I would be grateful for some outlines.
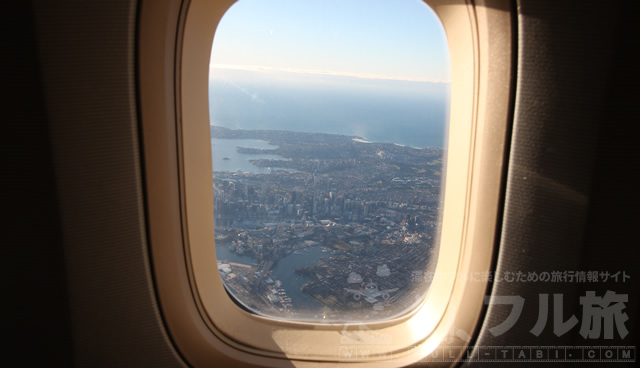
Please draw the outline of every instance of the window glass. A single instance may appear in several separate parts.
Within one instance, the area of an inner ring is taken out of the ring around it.
[[[440,217],[443,196],[449,102],[449,56],[444,31],[436,15],[419,0],[366,0],[280,1],[240,0],[225,14],[216,31],[211,56],[209,91],[214,187],[214,225],[217,266],[226,289],[236,302],[252,312],[279,319],[313,321],[375,321],[395,317],[411,310],[426,297],[437,261]]]

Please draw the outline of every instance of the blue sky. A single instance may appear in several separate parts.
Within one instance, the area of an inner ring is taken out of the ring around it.
[[[354,76],[363,78],[432,81],[450,81],[448,48],[441,24],[431,9],[419,0],[239,0],[223,17],[215,34],[211,63],[217,67],[266,71],[273,70],[303,73]]]

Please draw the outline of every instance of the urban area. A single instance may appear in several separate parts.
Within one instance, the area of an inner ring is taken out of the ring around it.
[[[275,148],[263,149],[236,147],[237,152],[248,156],[264,154],[278,155],[279,159],[251,159],[254,166],[270,169],[269,173],[214,171],[214,223],[216,247],[226,247],[230,253],[255,260],[252,265],[218,257],[218,266],[221,277],[229,293],[247,309],[269,316],[305,319],[350,320],[366,320],[388,318],[399,315],[421,301],[430,286],[425,280],[412,278],[412,274],[435,267],[440,218],[443,150],[438,148],[413,148],[390,143],[369,142],[359,137],[329,134],[263,130],[234,130],[212,126],[212,137],[219,139],[255,139],[269,142]],[[312,253],[321,255],[314,264],[294,268],[294,273],[305,280],[298,290],[288,290],[272,272],[277,263],[287,261],[293,255]],[[316,307],[301,308],[296,298],[312,298]]]

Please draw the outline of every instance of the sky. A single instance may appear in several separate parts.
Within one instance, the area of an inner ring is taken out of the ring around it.
[[[443,28],[433,11],[420,0],[239,0],[224,15],[215,33],[211,61],[211,68],[243,70],[287,72],[297,74],[313,74],[347,76],[371,79],[383,79],[440,82],[450,82],[449,53]]]

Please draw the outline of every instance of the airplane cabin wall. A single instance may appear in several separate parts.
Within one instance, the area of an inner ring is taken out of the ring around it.
[[[6,290],[3,329],[12,341],[3,357],[23,364],[98,366],[185,366],[164,327],[154,291],[147,244],[136,96],[136,16],[139,4],[136,0],[84,1],[74,0],[34,2],[6,2],[2,11],[5,76],[3,155],[6,164],[3,173],[4,250]],[[637,204],[635,200],[637,161],[636,138],[628,132],[637,123],[638,79],[638,6],[632,1],[582,1],[578,4],[549,0],[520,0],[516,107],[505,204],[505,217],[496,263],[498,271],[587,270],[636,270],[638,263],[632,252],[637,245]],[[596,290],[599,296],[612,287],[630,294],[627,326],[634,336],[607,344],[637,345],[638,275],[631,272],[632,279],[625,286],[607,284],[564,286],[525,284],[494,284],[492,295],[520,295],[536,303],[539,293],[564,293],[566,313],[579,313],[578,297],[586,290]],[[533,338],[529,331],[537,319],[537,304],[526,310],[516,326],[506,334],[495,338],[486,330],[506,318],[507,308],[488,308],[475,345],[577,344],[584,342],[575,329],[558,341],[547,328],[541,338]]]

